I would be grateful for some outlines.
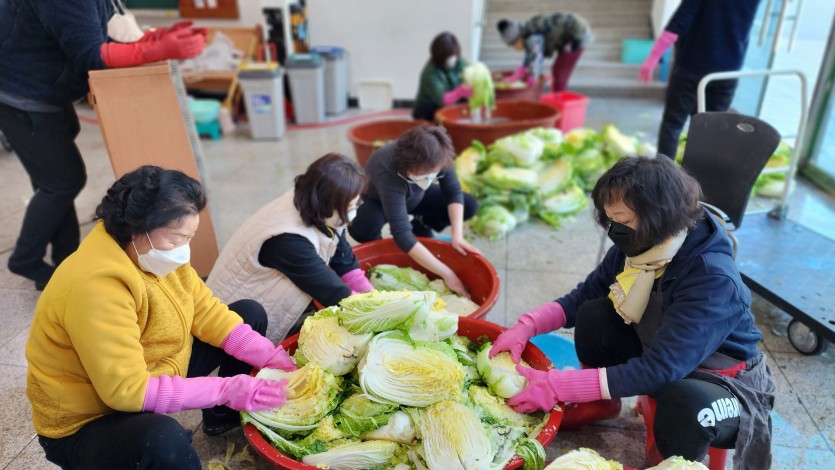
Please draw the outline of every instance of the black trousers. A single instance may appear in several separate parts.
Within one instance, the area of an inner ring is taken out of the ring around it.
[[[99,418],[86,424],[73,435],[56,439],[39,436],[39,442],[44,449],[48,460],[64,469],[201,469],[201,462],[192,445],[192,431],[184,428],[173,417],[160,414],[115,412]],[[251,366],[228,355],[222,350],[195,339],[189,364],[188,377],[206,376],[219,366],[218,376],[224,377],[250,372]],[[243,318],[244,322],[263,335],[266,331],[267,317],[264,309],[259,303],[251,300],[240,300],[228,306]]]
[[[727,388],[714,383],[688,377],[665,386],[651,395],[656,401],[656,411],[654,425],[654,435],[659,452],[666,458],[679,455],[691,460],[701,460],[707,452],[708,447],[734,448],[739,424],[739,400]],[[609,367],[625,363],[630,359],[642,355],[643,351],[641,343],[633,326],[625,324],[622,319],[615,311],[611,300],[606,297],[585,302],[578,311],[575,328],[575,345],[580,364],[592,367]]]
[[[40,282],[46,282],[57,265],[78,248],[80,238],[79,223],[73,201],[87,182],[85,165],[75,143],[80,127],[74,108],[70,104],[59,112],[33,112],[25,111],[0,103],[0,128],[7,138],[27,172],[34,190],[34,194],[27,207],[19,236],[8,262],[10,271]],[[45,262],[44,258],[48,244],[52,247],[52,265]]]
[[[679,136],[688,118],[697,113],[697,93],[698,81],[672,73],[666,91],[665,106],[658,136],[658,153],[674,158],[676,154]],[[711,82],[705,90],[705,102],[707,111],[725,111],[729,108],[734,96],[737,85],[737,80],[722,80]]]
[[[412,222],[413,233],[417,236],[432,237],[432,231],[440,232],[450,225],[450,222],[446,200],[439,186],[433,183],[425,192],[423,199],[408,213],[414,216]],[[382,228],[387,222],[387,218],[379,201],[368,199],[362,203],[356,217],[348,228],[349,233],[354,240],[361,243],[382,238]],[[463,219],[468,220],[474,216],[478,207],[477,199],[469,193],[463,193]]]

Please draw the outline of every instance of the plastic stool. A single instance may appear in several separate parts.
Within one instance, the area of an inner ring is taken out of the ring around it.
[[[199,135],[208,135],[212,140],[216,140],[220,139],[221,135],[221,130],[220,125],[218,119],[213,121],[204,123],[196,123],[196,130]]]
[[[657,465],[664,459],[659,453],[655,443],[653,429],[656,407],[656,401],[652,398],[646,395],[639,395],[635,408],[635,413],[643,415],[647,431],[647,439],[645,449],[645,453],[648,463],[653,466]],[[727,457],[727,449],[709,447],[707,454],[709,458],[708,465],[709,470],[724,470]]]

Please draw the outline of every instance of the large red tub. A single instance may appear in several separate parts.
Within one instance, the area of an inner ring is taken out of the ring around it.
[[[429,122],[421,120],[404,120],[381,120],[364,123],[359,124],[349,129],[347,136],[353,145],[356,158],[361,166],[365,166],[372,153],[376,148],[389,141],[395,140],[404,132],[418,126],[431,124]]]

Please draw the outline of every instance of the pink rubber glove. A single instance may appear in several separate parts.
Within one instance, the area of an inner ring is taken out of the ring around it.
[[[241,323],[233,329],[221,344],[221,348],[230,355],[257,368],[268,368],[292,371],[298,368],[281,345],[276,346],[268,339],[256,332],[247,323]]]
[[[502,82],[507,83],[511,83],[519,80],[527,74],[527,67],[523,64],[518,67],[511,75],[501,80]]]
[[[457,102],[463,98],[467,98],[471,96],[473,92],[472,86],[466,84],[462,84],[457,87],[443,95],[443,102],[445,106],[451,105]]]
[[[660,59],[669,48],[676,42],[678,35],[674,33],[664,30],[654,44],[647,58],[640,67],[638,77],[641,82],[650,82],[653,78],[653,71]]]
[[[494,343],[489,353],[490,359],[502,351],[509,351],[514,362],[518,363],[526,344],[531,337],[560,329],[565,325],[566,321],[564,310],[558,302],[550,302],[535,309],[531,312],[523,314],[514,326],[500,334]]]
[[[591,369],[561,371],[554,369],[543,371],[517,365],[516,369],[522,375],[528,379],[528,385],[519,393],[509,399],[506,403],[518,412],[529,413],[540,410],[549,411],[559,402],[583,403],[602,399],[599,370],[595,368]]]
[[[100,54],[107,68],[130,67],[170,59],[186,59],[195,57],[203,51],[206,38],[201,34],[195,33],[190,29],[182,29],[163,35],[159,40],[126,44],[108,42],[101,45]]]
[[[527,83],[528,87],[535,87],[537,82],[537,81],[536,77],[531,76],[527,78]]]
[[[202,409],[220,405],[224,405],[239,411],[260,411],[272,409],[285,403],[287,395],[287,378],[279,381],[263,379],[242,374],[231,377],[203,377],[187,378],[163,375],[150,378],[147,386],[143,411],[158,413],[173,413],[185,410]]]
[[[356,293],[362,293],[374,290],[373,285],[368,280],[365,273],[362,269],[357,268],[342,275],[341,278],[352,291],[352,296]]]

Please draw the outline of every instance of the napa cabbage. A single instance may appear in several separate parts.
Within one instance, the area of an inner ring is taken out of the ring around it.
[[[494,458],[494,445],[474,410],[470,407],[454,401],[444,400],[426,408],[421,415],[421,419],[418,423],[418,434],[422,442],[423,458],[430,469],[458,469],[465,470],[490,468]]]
[[[476,366],[479,373],[487,385],[490,391],[499,397],[507,399],[521,392],[527,385],[527,379],[516,371],[516,363],[514,363],[509,353],[505,351],[496,354],[493,358],[489,358],[489,353],[492,343],[486,341],[481,347],[477,355]],[[526,361],[520,361],[520,364],[527,367]]]
[[[341,324],[351,332],[356,334],[409,328],[412,324],[422,322],[434,304],[436,296],[435,292],[419,291],[382,292],[372,291],[351,296],[339,301],[340,309],[337,315]]]
[[[355,335],[339,324],[339,320],[334,316],[319,316],[315,315],[306,318],[301,329],[296,352],[294,356],[297,365],[301,366],[309,362],[314,362],[327,372],[337,376],[345,375],[356,367],[360,357],[364,354],[368,343],[372,339],[373,333]]]
[[[505,237],[507,233],[515,228],[517,221],[509,210],[499,204],[479,208],[475,218],[472,222],[472,228],[478,234],[492,240],[497,240]]]
[[[367,441],[352,442],[330,448],[324,452],[302,457],[302,462],[315,467],[339,470],[346,470],[375,468],[381,466],[391,460],[400,445],[395,442],[380,440],[369,440]]]

